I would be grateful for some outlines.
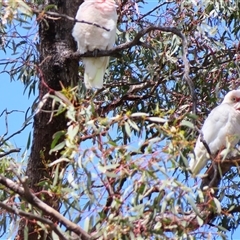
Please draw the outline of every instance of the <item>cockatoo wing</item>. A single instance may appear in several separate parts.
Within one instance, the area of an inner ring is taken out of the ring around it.
[[[201,131],[202,131],[203,137],[213,155],[219,150],[220,150],[226,146],[227,141],[231,141],[233,147],[240,139],[240,125],[239,112],[234,109],[232,105],[226,104],[221,104],[212,110],[212,111],[208,117],[205,121]],[[198,174],[201,170],[201,169],[205,167],[209,158],[209,154],[208,154],[207,150],[201,141],[199,136],[194,150],[195,158],[190,159],[190,168],[193,174],[194,175]]]
[[[112,48],[115,42],[116,31],[117,17],[115,1],[113,0],[85,0],[84,4],[81,4],[77,13],[76,18],[79,21],[85,21],[83,22],[76,22],[72,34],[76,41],[78,46],[78,50],[81,54],[90,51],[94,51],[95,49],[102,50],[108,50]],[[84,81],[87,88],[95,87],[96,88],[101,88],[103,85],[103,77],[109,62],[109,57],[101,57],[97,58],[82,58],[85,68]]]

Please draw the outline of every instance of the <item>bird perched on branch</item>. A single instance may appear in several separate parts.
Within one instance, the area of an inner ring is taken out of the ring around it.
[[[88,51],[104,50],[108,50],[112,48],[115,42],[116,30],[117,18],[116,5],[114,0],[85,0],[83,4],[81,4],[76,15],[76,22],[73,29],[72,34],[76,42],[78,47],[78,51],[82,54]],[[84,79],[85,84],[87,88],[102,88],[103,84],[103,78],[107,67],[109,63],[109,56],[103,57],[83,57],[82,60],[85,68]]]
[[[205,121],[201,130],[202,138],[208,146],[204,146],[204,145],[201,139],[201,134],[198,138],[195,146],[194,151],[195,156],[191,159],[189,165],[193,175],[197,175],[206,165],[209,158],[210,160],[209,152],[206,147],[208,147],[212,156],[220,150],[225,149],[229,147],[233,148],[239,142],[240,138],[240,90],[234,90],[227,93],[223,101],[220,105],[213,109]],[[221,155],[225,151],[221,151]]]

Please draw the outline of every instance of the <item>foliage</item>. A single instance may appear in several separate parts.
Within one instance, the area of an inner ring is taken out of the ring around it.
[[[234,166],[222,179],[218,189],[200,189],[201,178],[193,179],[188,169],[188,157],[191,153],[198,134],[196,127],[200,128],[204,118],[226,92],[239,87],[240,73],[239,37],[240,5],[239,1],[189,1],[162,1],[150,3],[146,1],[122,1],[119,5],[119,24],[116,45],[133,40],[137,33],[150,26],[177,27],[186,36],[188,43],[188,58],[190,65],[190,77],[194,82],[197,99],[197,115],[193,114],[192,109],[193,100],[187,83],[183,79],[184,63],[182,59],[182,40],[173,33],[156,30],[148,33],[141,38],[141,43],[129,49],[122,50],[120,58],[112,57],[104,88],[95,92],[91,90],[87,92],[84,86],[63,87],[61,91],[51,91],[44,96],[53,100],[52,118],[63,112],[68,120],[66,128],[54,134],[50,154],[61,153],[61,157],[54,162],[46,162],[46,167],[51,169],[53,178],[40,183],[50,195],[59,199],[62,205],[60,212],[64,217],[81,226],[89,233],[102,239],[145,239],[224,238],[228,231],[234,232],[239,226],[240,216],[238,206],[239,187],[238,172]],[[36,28],[30,27],[33,21],[36,27],[38,15],[33,17],[33,10],[23,1],[10,1],[1,6],[5,11],[1,11],[2,50],[7,54],[11,54],[11,59],[1,59],[1,63],[12,79],[22,80],[30,94],[36,91],[38,55],[34,37]],[[17,200],[17,193],[11,190],[5,190],[2,184],[0,194],[1,202],[15,206],[24,211],[41,216],[37,206],[29,206],[26,199]],[[13,165],[6,171],[6,163],[13,157],[10,155],[1,159],[0,174],[24,185],[24,171],[14,171]],[[2,206],[1,219],[4,233],[8,224],[17,225],[19,219]],[[50,231],[40,217],[36,223],[46,231]],[[37,112],[42,110],[43,102],[39,101]],[[0,145],[2,151],[6,152],[9,146]],[[61,231],[68,230],[64,224],[60,225]],[[24,35],[23,27],[30,34]],[[82,76],[84,68],[79,68]],[[62,168],[61,163],[65,163],[66,167]]]

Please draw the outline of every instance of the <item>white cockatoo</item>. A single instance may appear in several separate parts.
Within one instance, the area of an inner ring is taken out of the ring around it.
[[[116,4],[114,0],[85,0],[80,6],[76,15],[76,20],[82,22],[76,22],[73,29],[72,34],[76,42],[78,47],[78,51],[82,54],[88,51],[101,50],[108,50],[112,48],[115,42],[117,19]],[[107,67],[109,63],[109,57],[90,57],[82,59],[85,68],[84,79],[86,88],[103,88],[103,78]]]
[[[240,90],[234,90],[227,93],[223,101],[220,105],[213,109],[205,121],[201,130],[204,140],[207,144],[209,148],[212,155],[216,154],[219,150],[223,150],[227,147],[227,143],[230,143],[232,148],[239,142],[240,138]],[[208,160],[210,157],[206,148],[201,141],[201,137],[199,136],[196,143],[194,150],[195,155],[190,161],[189,165],[193,175],[197,175],[206,165]]]

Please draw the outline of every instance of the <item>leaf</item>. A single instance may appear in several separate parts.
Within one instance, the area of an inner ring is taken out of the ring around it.
[[[111,165],[104,166],[98,165],[98,169],[102,172],[105,173],[106,171],[115,169],[119,167],[119,164],[109,164]]]
[[[88,217],[87,216],[84,222],[84,229],[87,233],[89,231],[90,225],[90,218]]]
[[[60,165],[59,163],[56,167],[55,172],[54,170],[54,175],[53,184],[51,185],[56,186],[57,185],[59,177],[59,169]]]
[[[146,118],[146,119],[153,122],[163,123],[168,122],[168,120],[163,118],[157,117],[150,117]]]
[[[134,122],[129,119],[127,121],[132,128],[139,132],[140,130],[135,122]]]
[[[142,112],[136,112],[138,113],[134,113],[129,116],[133,117],[145,117],[149,116],[149,114]]]
[[[124,124],[124,129],[126,133],[128,136],[129,137],[131,137],[131,129],[128,123],[126,121]]]
[[[115,141],[109,140],[108,143],[109,144],[115,147],[119,146],[116,144],[118,143],[113,142]]]
[[[32,16],[32,10],[24,1],[20,0],[18,0],[19,8],[18,9],[23,13],[29,16]]]
[[[166,200],[164,200],[161,205],[161,213],[165,213],[168,203]]]
[[[60,138],[61,137],[64,135],[65,135],[65,131],[60,131],[56,132],[53,136],[53,140],[51,144],[51,149],[53,149],[56,145],[58,141]]]
[[[52,149],[50,150],[49,154],[53,154],[51,153],[56,152],[64,148],[65,146],[65,141],[62,142],[57,145]]]
[[[221,205],[222,204],[218,201],[219,200],[214,197],[213,200],[216,207],[216,211],[219,215],[220,214],[222,210]]]
[[[53,162],[49,164],[48,163],[48,167],[51,167],[62,162],[70,162],[72,161],[66,158],[61,158],[59,159],[58,159]]]
[[[182,120],[180,124],[180,126],[185,126],[189,128],[194,129],[195,127],[193,123],[189,121],[185,120]]]
[[[76,121],[75,116],[76,118],[76,112],[74,106],[71,104],[68,108],[68,110],[66,114],[66,117],[74,122]]]
[[[68,137],[72,140],[74,140],[74,139],[78,133],[79,129],[79,125],[75,123],[73,124],[68,127],[67,133]]]
[[[187,195],[185,196],[187,200],[192,207],[195,213],[201,218],[201,215],[197,207],[192,198]]]
[[[205,223],[204,222],[203,219],[198,216],[197,217],[197,221],[200,227],[201,226]]]
[[[31,142],[31,130],[28,136],[28,139],[26,149],[28,150],[30,148]]]
[[[75,180],[72,173],[70,171],[67,176],[68,183],[75,189],[78,189],[78,186],[75,182]]]

